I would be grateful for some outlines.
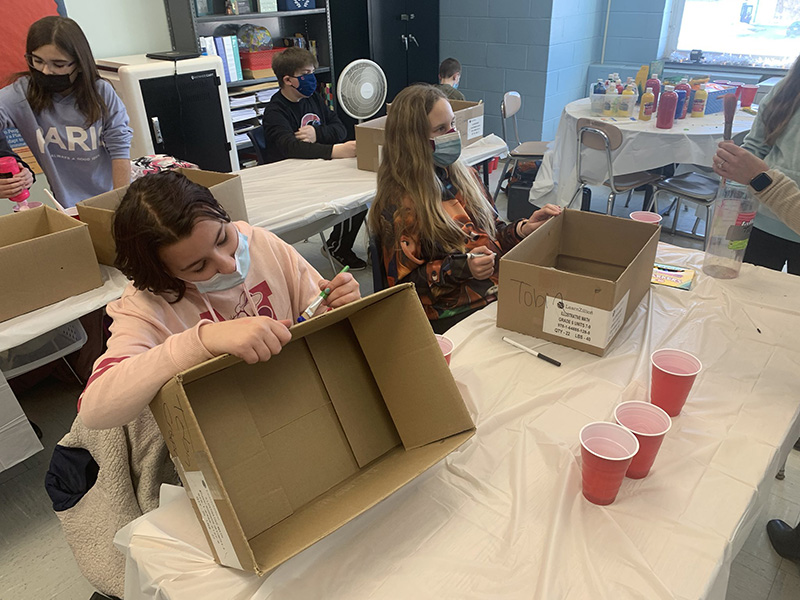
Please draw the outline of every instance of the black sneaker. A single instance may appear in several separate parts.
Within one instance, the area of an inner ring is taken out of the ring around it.
[[[330,255],[336,262],[343,266],[348,266],[351,271],[363,270],[367,268],[367,263],[356,255],[351,249],[344,249],[336,252],[332,252],[324,246],[322,248],[322,253],[326,255]]]

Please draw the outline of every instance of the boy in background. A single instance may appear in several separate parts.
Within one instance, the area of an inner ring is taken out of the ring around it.
[[[460,81],[461,71],[461,64],[456,58],[448,58],[441,62],[439,69],[439,84],[435,86],[443,92],[448,99],[454,100],[465,101],[464,95],[457,89]]]
[[[265,151],[266,163],[272,163],[289,158],[310,159],[327,159],[349,158],[357,156],[355,141],[345,141],[347,131],[336,113],[329,109],[320,93],[316,91],[317,83],[314,71],[318,64],[314,55],[306,49],[289,48],[274,57],[272,65],[280,90],[265,107],[262,119],[266,147]],[[366,263],[353,252],[353,244],[366,214],[366,209],[362,213],[341,224],[336,225],[327,241],[325,250],[341,264],[349,266],[351,270],[365,269]]]

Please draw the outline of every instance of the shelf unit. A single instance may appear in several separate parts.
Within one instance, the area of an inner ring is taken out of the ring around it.
[[[213,9],[215,14],[197,16],[195,0],[165,0],[168,23],[173,48],[177,50],[200,51],[198,36],[231,35],[217,30],[226,26],[250,23],[268,28],[275,42],[301,33],[307,40],[315,40],[319,67],[316,71],[320,83],[330,83],[335,80],[329,7],[329,0],[316,0],[317,8],[293,11],[257,12],[234,15],[223,14],[225,2],[221,0],[209,1],[209,7]],[[241,94],[242,88],[278,81],[274,77],[229,82],[227,86],[229,96]],[[245,155],[251,147],[249,140],[235,144],[240,153],[240,163],[245,165],[255,157]],[[265,103],[256,101],[252,105],[259,108]]]

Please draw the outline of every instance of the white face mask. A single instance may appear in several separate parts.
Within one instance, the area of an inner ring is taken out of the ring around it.
[[[234,256],[236,263],[235,271],[226,274],[218,273],[204,281],[187,281],[196,287],[198,291],[204,294],[231,289],[244,283],[250,267],[250,262],[249,243],[248,238],[238,231],[238,245]]]

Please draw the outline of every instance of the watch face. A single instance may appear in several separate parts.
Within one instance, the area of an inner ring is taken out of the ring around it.
[[[750,181],[750,185],[755,191],[760,192],[762,191],[772,183],[771,177],[765,172],[760,174],[755,177]]]

